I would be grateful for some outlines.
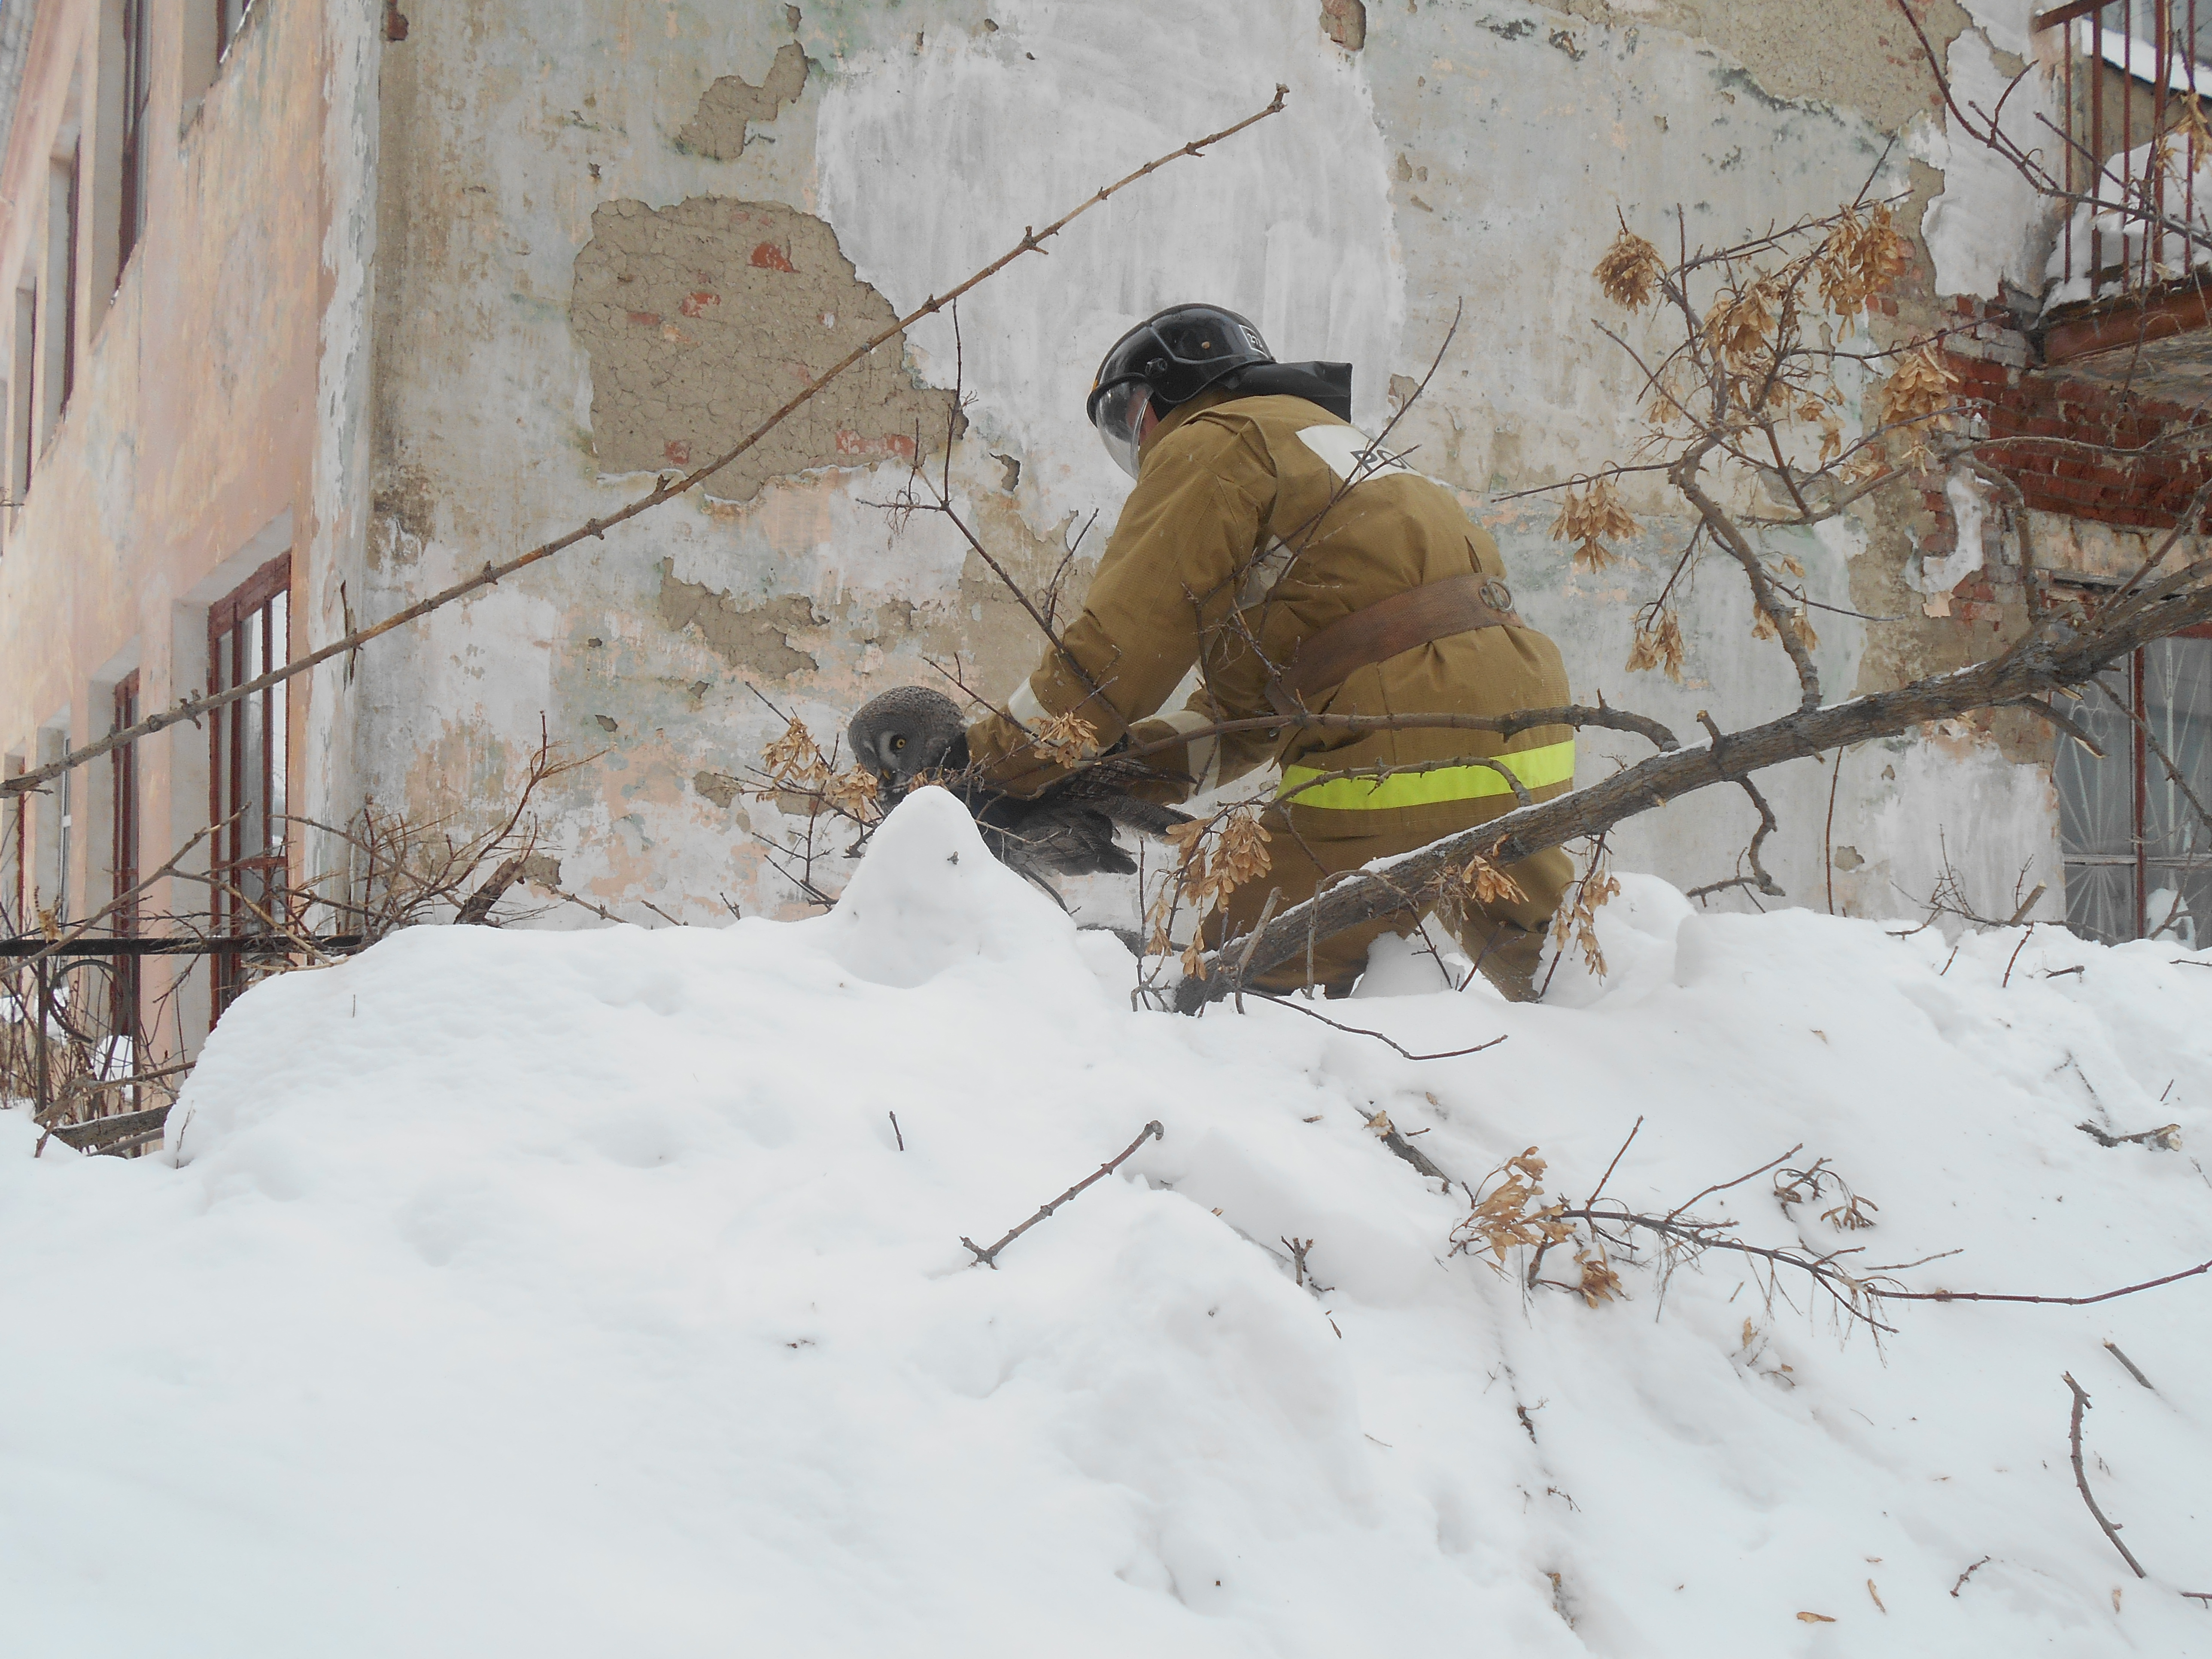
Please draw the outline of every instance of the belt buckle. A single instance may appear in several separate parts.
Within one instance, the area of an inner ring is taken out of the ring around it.
[[[1512,617],[1514,607],[1514,599],[1509,586],[1502,579],[1494,576],[1485,579],[1478,591],[1478,595],[1483,603],[1504,617]]]

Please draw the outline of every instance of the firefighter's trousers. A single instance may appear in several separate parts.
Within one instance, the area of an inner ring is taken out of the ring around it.
[[[1464,921],[1452,929],[1459,944],[1490,981],[1511,1000],[1534,1000],[1543,936],[1575,872],[1566,854],[1554,848],[1506,868],[1524,899],[1470,906]],[[1317,889],[1374,860],[1409,852],[1437,838],[1433,834],[1417,839],[1388,836],[1325,839],[1296,834],[1282,807],[1270,807],[1261,820],[1270,836],[1271,870],[1233,890],[1224,908],[1208,919],[1204,935],[1210,949],[1252,928],[1273,890],[1279,890],[1278,913],[1313,896]],[[1252,988],[1279,994],[1313,983],[1333,997],[1347,994],[1365,967],[1370,945],[1383,934],[1413,935],[1421,921],[1419,908],[1410,908],[1313,941],[1310,965],[1305,953],[1247,981]],[[1509,798],[1468,804],[1468,827],[1499,815],[1516,804]]]

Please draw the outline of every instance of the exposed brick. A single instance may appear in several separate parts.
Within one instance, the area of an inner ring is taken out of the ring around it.
[[[2125,449],[2139,449],[2168,431],[2207,422],[2202,413],[2081,383],[2008,368],[1993,359],[2000,350],[2009,361],[2016,342],[2024,362],[2025,343],[2002,308],[1992,302],[1960,302],[1959,314],[1978,319],[1972,343],[1956,336],[1945,353],[1947,366],[1959,377],[1960,394],[1982,404],[1990,436],[2000,442],[1987,453],[1992,463],[2014,477],[2031,506],[2111,523],[2147,526],[2169,526],[2212,470],[2212,460],[2184,453],[2150,455],[2134,459],[2104,459],[2039,444],[2003,447],[2004,438],[2065,439]],[[1938,501],[1929,503],[1948,531],[1948,506]]]

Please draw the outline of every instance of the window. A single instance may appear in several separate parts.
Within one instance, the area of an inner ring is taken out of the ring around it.
[[[210,822],[214,826],[212,921],[218,933],[262,933],[283,909],[286,878],[287,694],[282,682],[226,705],[210,716]],[[234,592],[211,608],[209,616],[210,690],[216,693],[246,684],[289,660],[289,554],[266,564]],[[235,956],[214,957],[213,1012],[216,1018],[245,987],[244,963]]]
[[[10,934],[29,932],[32,915],[29,902],[29,819],[33,796],[27,791],[13,795],[9,800],[8,853],[12,866],[9,873],[9,909],[0,922]],[[9,776],[19,775],[28,769],[21,757],[9,756],[5,767]]]
[[[2212,637],[2185,636],[2155,641],[2106,675],[2067,710],[2106,752],[2101,759],[2062,738],[2054,769],[2058,793],[2069,927],[2084,937],[2107,942],[2165,937],[2189,949],[2212,941],[2212,835],[2197,802],[2212,809]]]
[[[121,125],[120,186],[116,263],[118,284],[144,228],[146,153],[143,135],[150,94],[151,76],[146,39],[148,0],[122,0],[122,70],[124,98]]]
[[[58,926],[70,921],[67,886],[74,826],[74,770],[62,772],[39,798],[37,824],[33,833],[33,871],[29,887],[29,919],[36,922],[50,919]],[[38,733],[38,763],[43,766],[66,759],[70,752],[68,714],[64,710]]]
[[[72,392],[76,367],[78,149],[74,144],[67,156],[56,156],[51,170],[45,283],[46,313],[40,330],[45,340],[40,398],[40,441],[42,445],[58,424]]]
[[[231,46],[251,12],[254,0],[209,0],[216,8],[217,32],[217,63],[226,61]]]
[[[135,891],[139,880],[139,823],[137,777],[134,742],[110,751],[112,896],[115,907],[110,916],[110,932],[118,938],[134,938],[139,933],[140,901]],[[130,1053],[136,1056],[139,1027],[141,958],[122,955],[112,960],[111,1036],[131,1045]],[[135,669],[113,688],[112,732],[136,724],[139,717],[139,676]]]
[[[10,455],[9,499],[19,505],[27,498],[34,454],[33,390],[37,343],[38,294],[35,285],[16,290],[12,376],[10,382],[10,416],[13,441]]]

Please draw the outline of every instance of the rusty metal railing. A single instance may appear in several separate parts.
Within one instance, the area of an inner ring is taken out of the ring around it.
[[[2052,79],[2064,131],[2062,154],[2053,167],[2072,204],[2063,215],[2047,270],[2046,309],[2166,288],[2212,261],[2212,179],[2199,181],[2199,171],[2212,168],[2212,70],[2200,65],[2200,21],[2212,33],[2212,0],[2074,0],[2034,15],[2033,30],[2063,29]]]

